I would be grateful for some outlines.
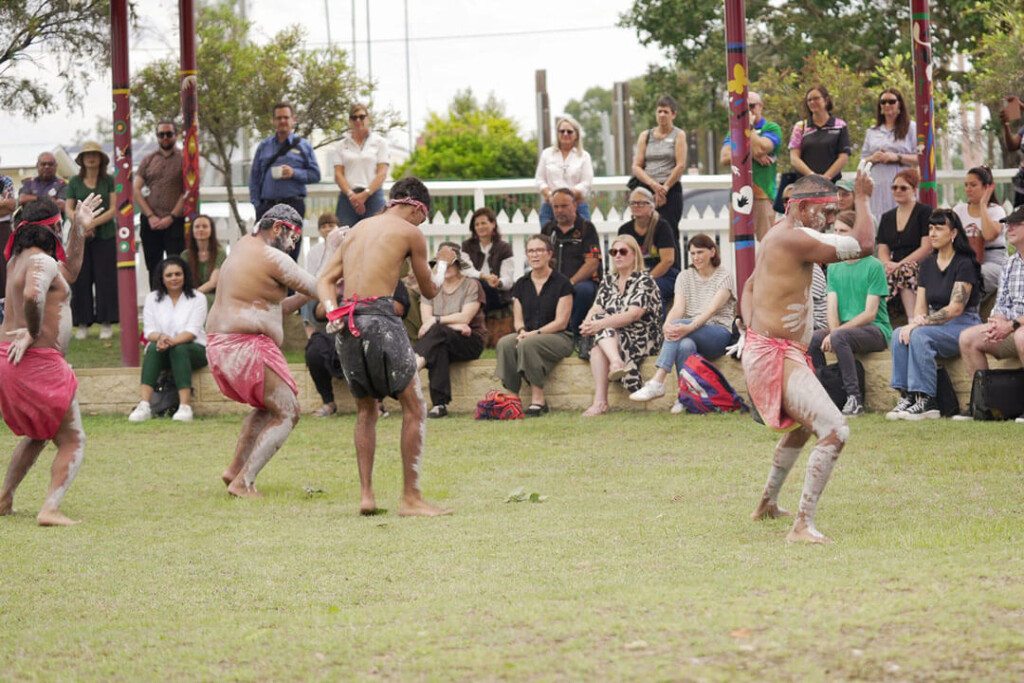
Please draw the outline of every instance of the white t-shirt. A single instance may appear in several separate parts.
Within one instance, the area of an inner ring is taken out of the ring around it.
[[[968,235],[975,234],[981,234],[981,230],[980,219],[969,216],[968,205],[966,202],[960,202],[954,206],[952,210],[960,219]],[[1001,205],[994,203],[988,205],[987,209],[989,217],[994,221],[997,222],[1006,216],[1006,212]],[[1005,236],[1005,226],[993,240],[985,242],[986,250],[1001,247],[1005,250],[1006,243]]]
[[[350,133],[346,133],[342,140],[335,145],[328,157],[329,165],[332,169],[336,166],[342,166],[347,180],[352,187],[358,187],[367,188],[375,176],[378,164],[389,164],[390,160],[388,143],[385,138],[371,131],[362,146],[355,142]]]
[[[182,294],[175,305],[169,295],[165,295],[161,301],[157,301],[157,291],[151,291],[146,298],[143,311],[144,325],[143,335],[148,339],[152,333],[160,333],[173,337],[182,332],[188,332],[194,335],[196,343],[206,346],[205,320],[207,312],[206,296],[198,292],[190,298]]]
[[[591,157],[587,151],[580,152],[576,147],[572,148],[567,156],[563,157],[562,151],[552,146],[544,149],[540,157],[535,174],[535,185],[540,193],[547,188],[553,190],[566,188],[579,192],[585,202],[590,193],[594,177]]]

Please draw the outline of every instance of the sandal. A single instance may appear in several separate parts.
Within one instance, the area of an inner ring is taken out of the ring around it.
[[[535,403],[528,406],[528,407],[524,412],[524,417],[539,417],[542,415],[549,413],[549,407],[545,404],[537,404]]]
[[[610,371],[608,377],[609,381],[619,381],[626,375],[636,370],[636,365],[631,359],[622,366],[614,370]]]
[[[317,417],[328,417],[333,415],[337,413],[337,408],[335,405],[325,404],[320,408],[312,412],[310,416]]]

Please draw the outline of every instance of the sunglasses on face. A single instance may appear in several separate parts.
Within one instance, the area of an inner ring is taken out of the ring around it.
[[[613,257],[618,256],[630,256],[631,252],[629,248],[620,248],[618,249],[614,248],[610,248],[608,253]]]
[[[575,131],[571,130],[560,130],[557,132],[561,135],[573,135]]]
[[[899,100],[895,99],[881,99],[879,104],[886,105],[890,105],[897,104]]]
[[[353,115],[348,118],[352,121],[360,120],[365,120],[369,116],[366,114],[361,114],[357,115]]]
[[[52,166],[56,166],[56,162],[54,161],[39,161],[38,164],[40,166],[47,167]]]
[[[172,131],[164,131],[162,132],[158,132],[157,135],[158,138],[171,138],[175,137],[176,133]]]
[[[911,186],[905,185],[894,184],[890,187],[894,191],[903,191],[912,189]]]

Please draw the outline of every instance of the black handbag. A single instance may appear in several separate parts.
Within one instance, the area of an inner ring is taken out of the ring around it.
[[[843,384],[839,364],[835,363],[824,366],[816,372],[817,377],[833,402],[840,409],[844,408],[847,398],[847,394]],[[855,360],[856,369],[859,388],[862,400],[865,398],[865,370],[860,360]]]
[[[960,413],[960,405],[954,387],[947,371],[945,367],[939,366],[937,370],[937,391],[936,400],[942,417],[951,417]]]
[[[977,370],[973,378],[970,402],[971,413],[975,420],[1012,420],[1024,414],[1024,369],[997,369],[995,370]]]
[[[178,391],[172,376],[166,372],[161,374],[157,381],[150,399],[150,408],[153,416],[173,415],[177,410],[180,403]]]

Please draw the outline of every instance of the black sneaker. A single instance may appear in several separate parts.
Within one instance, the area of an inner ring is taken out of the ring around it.
[[[942,416],[935,398],[926,394],[920,393],[914,405],[907,409],[903,415],[902,419],[913,421],[917,421],[927,419],[936,419]]]
[[[887,420],[897,420],[904,419],[907,410],[914,405],[915,401],[914,395],[908,392],[901,392],[901,398],[894,408],[889,412],[885,416]]]
[[[859,416],[864,414],[864,407],[857,396],[853,395],[848,395],[846,402],[842,410],[842,414],[846,416]]]
[[[448,416],[446,405],[442,404],[435,405],[428,413],[427,416],[429,418],[443,418]]]

